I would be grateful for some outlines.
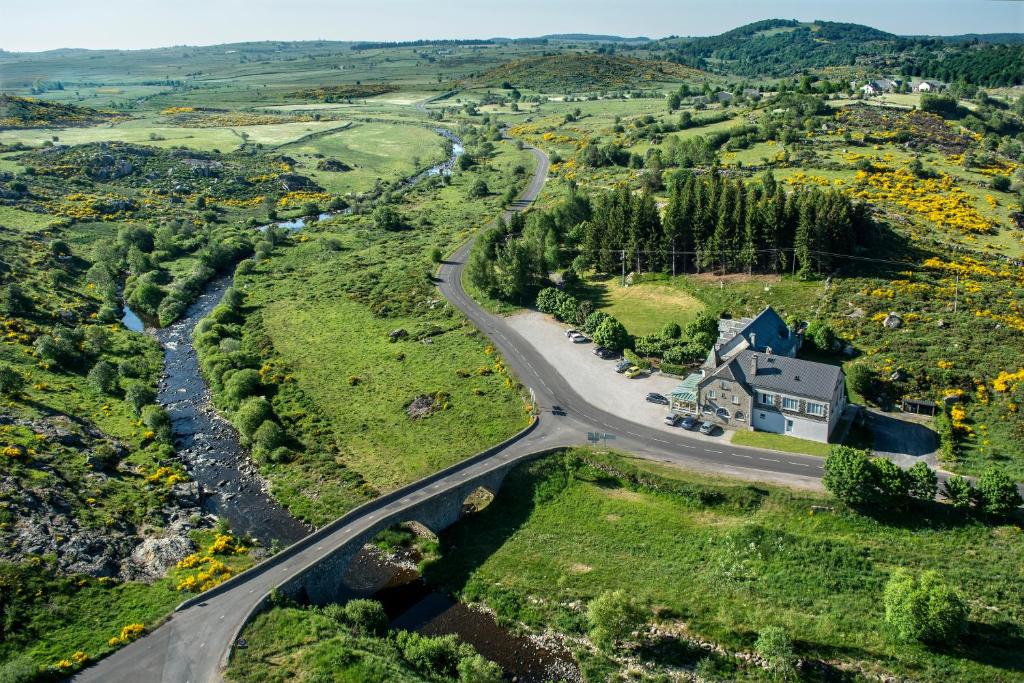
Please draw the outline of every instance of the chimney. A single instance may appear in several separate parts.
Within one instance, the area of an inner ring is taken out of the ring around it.
[[[750,360],[750,366],[751,376],[754,377],[757,375],[758,367],[758,356],[756,353],[751,355]]]
[[[756,350],[757,346],[756,341],[756,332],[751,332],[750,337],[750,346],[751,348]]]

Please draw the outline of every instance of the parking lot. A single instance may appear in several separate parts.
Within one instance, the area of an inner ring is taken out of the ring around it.
[[[576,344],[565,337],[565,331],[570,327],[557,322],[547,315],[530,310],[505,319],[524,339],[546,356],[572,387],[592,405],[631,421],[678,434],[685,431],[678,427],[669,427],[663,423],[668,411],[668,406],[645,402],[645,395],[650,392],[659,393],[667,397],[680,382],[679,378],[655,374],[629,379],[613,371],[617,361],[599,359],[593,353],[594,343]],[[698,438],[722,441],[724,436],[703,437],[694,430],[686,433]]]

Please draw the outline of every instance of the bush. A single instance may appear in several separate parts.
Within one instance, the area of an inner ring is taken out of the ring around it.
[[[394,207],[385,204],[376,208],[373,213],[373,218],[375,227],[381,230],[388,231],[398,231],[404,229],[405,225],[404,219],[401,215]]]
[[[462,658],[458,664],[457,670],[459,683],[502,683],[504,679],[501,668],[496,664],[486,659],[478,653]]]
[[[1009,192],[1011,188],[1011,179],[1004,175],[993,175],[990,181],[990,187],[994,190],[1004,192]]]
[[[879,457],[870,460],[872,478],[874,489],[872,497],[874,501],[888,507],[899,507],[905,504],[909,498],[910,486],[910,478],[907,472],[891,460]]]
[[[555,314],[561,299],[562,291],[552,287],[547,287],[540,290],[537,295],[536,304],[538,310],[543,313],[550,314]]]
[[[270,403],[262,397],[253,397],[243,400],[234,416],[233,422],[240,432],[247,438],[252,438],[256,431],[264,422],[273,418],[273,413]]]
[[[112,364],[102,359],[94,365],[87,375],[88,382],[96,389],[102,393],[107,394],[111,394],[116,390],[118,377],[117,372]]]
[[[974,488],[970,481],[958,475],[953,475],[946,479],[943,485],[943,495],[950,503],[954,508],[962,510],[970,508],[974,499]]]
[[[805,336],[819,350],[823,352],[832,352],[838,339],[833,329],[826,323],[815,321],[809,325]]]
[[[263,451],[268,454],[283,444],[285,440],[285,436],[284,432],[278,424],[270,420],[265,420],[253,434],[252,438],[255,445]]]
[[[651,362],[646,358],[640,356],[632,350],[627,348],[623,350],[623,354],[624,358],[640,369],[647,370],[651,368]]]
[[[171,421],[169,416],[164,408],[158,405],[151,404],[146,406],[142,410],[142,420],[146,428],[154,433],[159,441],[169,442],[171,439]]]
[[[761,631],[755,645],[755,651],[757,655],[764,659],[770,672],[779,678],[788,679],[795,677],[796,671],[796,658],[794,654],[792,643],[787,633],[782,628],[774,626],[768,626]]]
[[[240,405],[241,401],[257,393],[260,385],[259,375],[257,371],[250,368],[246,368],[233,373],[225,382],[224,387],[224,396],[229,405],[236,408]]]
[[[0,312],[13,316],[25,315],[31,313],[34,309],[34,303],[31,297],[16,283],[10,283],[0,291]]]
[[[468,191],[468,196],[472,198],[481,198],[487,196],[490,192],[489,187],[483,179],[477,179],[470,187]]]
[[[435,264],[440,264],[443,260],[443,252],[438,248],[436,247],[431,250],[430,255],[431,262]]]
[[[375,636],[382,636],[386,634],[389,624],[389,620],[381,603],[375,600],[365,599],[356,599],[344,604],[344,620],[362,635]]]
[[[977,497],[978,505],[985,514],[995,517],[1005,517],[1011,514],[1022,502],[1016,483],[1004,473],[994,468],[987,468],[977,480]]]
[[[932,571],[924,572],[918,581],[906,569],[896,569],[885,588],[883,599],[886,622],[892,627],[899,638],[906,641],[917,640],[935,643],[950,644],[965,630],[967,617],[967,606],[960,594],[944,582],[938,573]]]
[[[908,471],[909,485],[908,490],[910,495],[918,500],[927,501],[931,501],[935,499],[938,491],[938,479],[936,473],[923,461],[914,464]]]
[[[39,680],[41,675],[39,667],[28,654],[21,654],[0,665],[0,680],[3,683],[28,683]]]
[[[150,404],[155,400],[156,396],[155,392],[150,388],[140,383],[131,383],[125,391],[125,400],[132,408],[136,415],[140,415],[144,407]]]
[[[629,334],[623,325],[612,316],[608,316],[598,325],[593,334],[593,341],[597,344],[613,350],[620,351],[624,349],[629,344],[630,340]]]
[[[572,295],[563,294],[559,302],[556,312],[556,317],[560,320],[574,324],[576,320],[579,309],[579,301]]]
[[[835,445],[830,448],[824,464],[825,473],[822,483],[835,497],[845,504],[853,506],[861,505],[871,500],[874,487],[873,469],[867,451],[844,446]]]
[[[874,379],[874,374],[868,366],[863,364],[852,365],[847,374],[850,386],[856,393],[862,396],[866,396],[869,392],[872,386]]]
[[[589,603],[587,612],[590,638],[599,648],[606,651],[614,648],[616,644],[626,638],[644,623],[644,612],[631,596],[620,590],[603,592]]]
[[[8,396],[15,396],[19,394],[26,384],[25,378],[22,374],[6,363],[0,363],[0,394]]]
[[[682,330],[679,324],[674,322],[669,322],[664,327],[660,335],[665,339],[679,339],[682,333]]]
[[[596,330],[603,321],[611,317],[609,314],[603,311],[594,311],[587,316],[582,327],[587,334],[593,335]]]

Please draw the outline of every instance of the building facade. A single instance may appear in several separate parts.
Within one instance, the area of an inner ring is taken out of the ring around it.
[[[689,413],[727,429],[742,429],[772,432],[826,443],[846,407],[845,381],[842,369],[836,366],[794,358],[802,343],[802,329],[788,327],[770,306],[754,318],[736,320],[724,319],[719,322],[719,339],[711,350],[699,373],[691,374],[671,396],[671,407],[676,412]]]

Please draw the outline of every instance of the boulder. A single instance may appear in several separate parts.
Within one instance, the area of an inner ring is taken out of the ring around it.
[[[129,560],[131,566],[126,568],[126,574],[152,579],[158,579],[165,575],[168,569],[185,557],[195,551],[195,544],[185,535],[172,535],[163,537],[146,539],[132,550]]]
[[[884,328],[893,329],[899,329],[903,324],[903,318],[895,312],[890,312],[883,321]]]

